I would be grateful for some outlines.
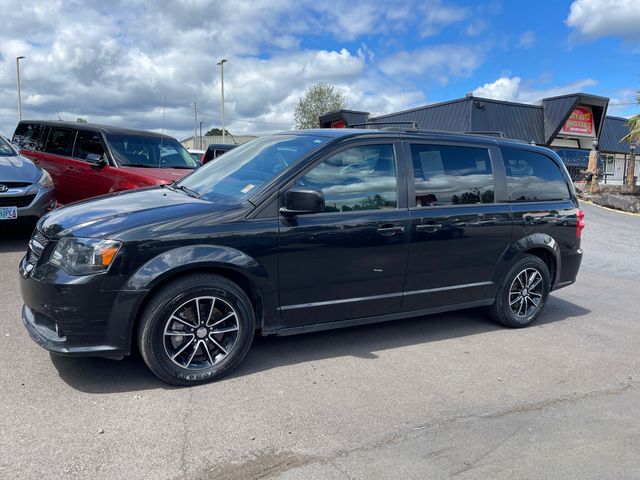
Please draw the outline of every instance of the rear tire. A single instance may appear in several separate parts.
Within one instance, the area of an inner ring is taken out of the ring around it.
[[[175,385],[192,385],[207,382],[219,378],[234,369],[245,357],[251,345],[255,329],[255,318],[252,304],[243,290],[236,284],[219,275],[198,273],[174,280],[155,293],[144,310],[138,326],[138,344],[141,355],[152,372],[165,382]]]
[[[502,284],[498,290],[494,304],[490,307],[489,311],[494,320],[505,326],[513,328],[521,328],[529,325],[537,319],[543,310],[550,290],[550,276],[548,267],[540,258],[533,255],[526,254],[514,263],[506,275]]]

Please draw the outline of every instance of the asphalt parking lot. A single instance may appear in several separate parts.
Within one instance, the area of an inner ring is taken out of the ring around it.
[[[638,303],[640,272],[640,218],[586,205],[585,260],[576,284],[551,295],[544,317],[534,326],[521,330],[504,329],[490,322],[482,311],[472,310],[362,327],[290,337],[257,338],[245,362],[228,378],[213,384],[190,388],[171,388],[155,378],[137,355],[119,362],[100,359],[71,359],[52,356],[32,342],[21,324],[17,264],[25,249],[29,231],[0,225],[0,478],[19,479],[91,478],[96,479],[239,479],[262,478],[304,479],[543,478],[640,478],[640,328]]]

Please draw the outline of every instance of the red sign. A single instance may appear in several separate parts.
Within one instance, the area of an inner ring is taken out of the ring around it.
[[[593,115],[591,109],[588,107],[578,107],[575,108],[562,128],[561,133],[585,136],[594,136],[594,128]]]

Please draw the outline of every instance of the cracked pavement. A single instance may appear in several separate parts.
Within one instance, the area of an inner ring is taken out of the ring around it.
[[[226,380],[190,389],[168,387],[154,378],[138,356],[120,361],[52,357],[30,340],[21,323],[16,266],[26,247],[27,232],[2,226],[0,244],[0,343],[2,415],[0,419],[0,478],[25,479],[93,478],[98,479],[243,479],[258,478],[311,479],[536,478],[625,479],[640,478],[640,329],[637,305],[640,274],[640,219],[586,205],[585,257],[577,284],[553,293],[541,320],[529,329],[508,330],[491,323],[481,311],[472,310],[361,327],[289,337],[257,338],[244,364]]]

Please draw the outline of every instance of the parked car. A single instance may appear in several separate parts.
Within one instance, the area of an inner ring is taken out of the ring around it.
[[[199,165],[202,164],[205,152],[204,150],[196,149],[187,149],[188,152],[191,156]]]
[[[12,140],[20,149],[21,153],[48,170],[56,186],[58,201],[63,204],[113,192],[169,183],[181,178],[191,170],[199,166],[180,143],[172,137],[151,132],[85,123],[50,121],[23,121],[18,124]]]
[[[202,164],[205,164],[238,146],[234,144],[209,144],[202,158]]]
[[[32,217],[37,218],[54,208],[56,204],[54,185],[51,177],[47,171],[37,166],[30,160],[20,155],[17,151],[5,138],[0,135],[0,220],[13,220]]]
[[[288,132],[252,140],[204,166],[176,184],[123,193],[56,210],[41,220],[19,268],[25,326],[34,340],[49,351],[71,355],[100,355],[120,358],[129,354],[134,340],[149,368],[160,378],[172,384],[193,384],[217,378],[237,367],[249,349],[255,333],[286,335],[418,316],[471,307],[487,306],[495,320],[509,327],[525,327],[541,315],[549,292],[575,282],[582,256],[580,240],[584,222],[569,175],[559,157],[550,150],[518,142],[472,135],[337,129]]]

